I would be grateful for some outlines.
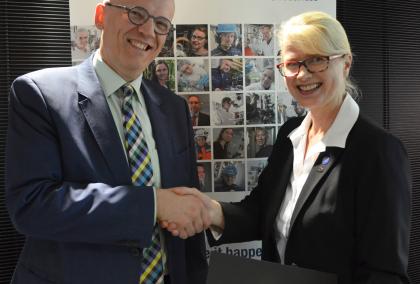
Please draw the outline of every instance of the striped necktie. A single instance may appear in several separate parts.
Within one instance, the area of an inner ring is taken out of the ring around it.
[[[153,170],[150,156],[139,118],[137,117],[133,108],[132,102],[135,91],[131,85],[126,84],[121,87],[124,97],[122,108],[123,122],[125,137],[125,145],[132,175],[131,179],[133,184],[137,186],[153,186]],[[140,284],[148,284],[163,283],[163,268],[164,252],[161,245],[159,231],[157,224],[155,224],[152,236],[151,245],[143,250],[143,259],[141,265]]]

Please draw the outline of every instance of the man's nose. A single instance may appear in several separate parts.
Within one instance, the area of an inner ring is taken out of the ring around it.
[[[137,28],[139,32],[150,35],[155,35],[154,26],[155,25],[154,21],[152,17],[150,17],[146,22],[141,25],[140,26],[139,24]]]

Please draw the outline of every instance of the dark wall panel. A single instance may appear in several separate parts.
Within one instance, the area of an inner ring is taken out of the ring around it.
[[[409,264],[409,272],[411,283],[420,284],[420,142],[420,130],[418,124],[420,120],[420,19],[420,6],[418,1],[371,1],[351,1],[337,0],[337,17],[343,24],[347,31],[356,56],[353,75],[357,80],[364,94],[360,103],[362,112],[370,116],[401,139],[404,143],[408,151],[412,172],[413,179],[411,232]]]
[[[410,250],[410,255],[409,272],[413,283],[420,283],[420,142],[420,131],[419,127],[420,115],[420,12],[420,6],[418,1],[406,1],[404,5],[396,5],[391,1],[387,1],[387,36],[389,48],[389,67],[388,71],[389,77],[389,127],[391,131],[402,139],[406,146],[409,154],[413,178],[412,230]]]
[[[69,4],[67,0],[12,1],[8,0],[0,0],[0,119],[0,224],[0,283],[9,283],[20,251],[23,243],[24,238],[14,230],[7,213],[4,202],[4,153],[7,122],[7,106],[9,87],[11,83],[16,77],[25,73],[47,67],[71,65],[69,9]]]
[[[385,87],[383,83],[385,77],[383,73],[387,70],[384,65],[383,54],[386,49],[384,45],[384,40],[380,33],[384,29],[382,5],[382,1],[347,1],[339,0],[337,3],[337,17],[346,29],[354,55],[354,63],[352,73],[353,77],[362,90],[362,96],[360,102],[362,112],[368,115],[382,125],[384,122],[383,106],[384,102],[384,91]],[[372,14],[372,10],[377,11]]]

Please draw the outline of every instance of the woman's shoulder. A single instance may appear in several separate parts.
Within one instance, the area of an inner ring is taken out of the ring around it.
[[[293,117],[289,119],[280,127],[278,135],[282,135],[287,136],[295,129],[300,126],[300,125],[305,117]]]
[[[360,114],[355,124],[349,134],[347,141],[349,143],[359,144],[366,148],[379,149],[388,148],[395,145],[399,147],[404,147],[400,139],[388,130],[384,128],[378,123],[365,115]]]

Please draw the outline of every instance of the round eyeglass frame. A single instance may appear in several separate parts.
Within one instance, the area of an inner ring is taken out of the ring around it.
[[[144,24],[151,18],[153,19],[154,27],[154,32],[157,34],[162,35],[166,35],[175,30],[170,20],[164,17],[160,16],[154,16],[150,14],[148,10],[143,7],[139,6],[129,7],[121,5],[113,4],[107,1],[104,5],[117,8],[125,10],[127,12],[128,18],[131,23],[135,25],[140,26]],[[143,12],[146,16],[143,22],[137,22],[134,20],[133,13],[139,11]],[[167,31],[163,32],[157,28],[156,21],[159,20],[167,23],[168,29],[167,27]]]

